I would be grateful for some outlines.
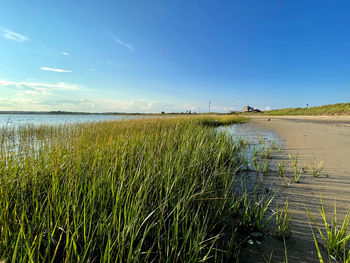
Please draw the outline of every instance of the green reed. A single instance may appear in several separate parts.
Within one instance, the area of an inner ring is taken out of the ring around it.
[[[321,238],[323,245],[327,252],[329,262],[331,262],[331,258],[335,258],[336,260],[340,260],[347,263],[350,262],[350,251],[348,243],[350,239],[349,228],[350,220],[350,216],[349,212],[347,212],[342,222],[338,222],[337,214],[336,209],[336,205],[334,205],[334,211],[333,216],[330,222],[327,218],[322,198],[321,199],[321,209],[320,213],[322,218],[322,225],[318,224],[306,207],[306,210],[310,218],[314,224]],[[317,239],[312,228],[311,227],[313,235],[316,248],[320,262],[324,262],[320,250]],[[323,227],[325,231],[321,231]]]
[[[282,208],[277,207],[276,210],[275,214],[276,222],[275,236],[280,239],[283,240],[287,239],[291,236],[292,222],[294,212],[289,210],[289,205],[287,200]]]
[[[2,140],[0,153],[0,258],[12,262],[184,262],[206,261],[213,257],[226,258],[230,255],[237,256],[236,250],[241,241],[228,239],[236,230],[231,218],[240,217],[238,210],[241,201],[233,192],[235,173],[241,165],[240,144],[224,133],[215,132],[211,127],[231,123],[240,122],[245,119],[221,119],[217,117],[210,121],[199,118],[163,118],[61,125],[24,126],[17,129],[1,129],[0,134]],[[268,199],[260,205],[263,212],[267,210]],[[258,220],[262,222],[261,215],[253,213]],[[259,222],[258,227],[265,225]]]

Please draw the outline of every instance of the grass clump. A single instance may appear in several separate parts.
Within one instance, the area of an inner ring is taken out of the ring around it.
[[[311,172],[313,176],[314,177],[318,177],[323,170],[324,169],[323,166],[323,161],[320,161],[317,166],[313,163],[315,162],[311,162]]]
[[[26,126],[10,130],[1,130],[0,167],[0,258],[7,261],[22,262],[193,262],[207,261],[214,256],[218,258],[237,257],[240,241],[232,236],[238,224],[232,224],[232,218],[241,218],[238,214],[240,202],[233,190],[234,172],[240,165],[240,145],[223,133],[215,132],[209,127],[243,121],[216,117],[215,120],[192,118],[147,119],[51,126]],[[247,221],[259,228],[265,225],[261,218],[270,201],[260,201],[252,211],[252,218]],[[9,133],[14,140],[7,140]]]
[[[280,178],[284,177],[284,164],[280,162],[278,164],[278,175]]]
[[[308,210],[306,210],[319,233],[325,249],[326,249],[329,259],[334,258],[337,260],[341,260],[345,262],[350,262],[350,251],[348,246],[348,242],[350,238],[348,231],[350,220],[350,216],[349,211],[345,216],[343,221],[339,226],[338,223],[336,208],[336,204],[334,207],[334,212],[333,217],[330,224],[328,223],[322,199],[321,200],[321,215],[323,222],[323,226],[325,231],[325,235],[322,230],[322,226],[319,225]],[[324,262],[322,257],[316,237],[312,229],[314,238],[315,244],[320,262]]]
[[[217,116],[213,117],[199,118],[200,123],[204,126],[213,127],[217,127],[222,126],[235,124],[247,122],[248,120],[249,119],[245,117],[231,116]]]
[[[302,173],[302,170],[299,171],[298,166],[298,154],[297,154],[294,159],[289,153],[288,156],[290,160],[293,167],[293,181],[294,183],[298,183],[300,182],[300,178]]]
[[[289,211],[288,203],[288,199],[285,203],[283,208],[281,210],[278,206],[276,209],[275,215],[276,221],[276,225],[275,236],[281,240],[285,240],[289,238],[291,234],[292,225],[292,221],[294,213]]]
[[[248,195],[249,194],[245,194],[242,199],[242,207],[243,211],[242,216],[242,225],[247,232],[254,231],[262,231],[269,221],[274,215],[267,216],[268,209],[274,197],[275,196],[258,196],[255,192],[254,198],[249,200]]]

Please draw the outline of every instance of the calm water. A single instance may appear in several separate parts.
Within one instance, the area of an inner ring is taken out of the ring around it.
[[[246,153],[248,158],[251,159],[253,155],[255,149],[259,150],[265,149],[272,146],[279,148],[283,146],[284,142],[280,136],[274,132],[263,128],[253,123],[248,123],[219,127],[218,129],[227,133],[231,135],[233,139],[237,140],[242,139],[248,143],[248,147]]]
[[[13,115],[7,114],[0,114],[0,127],[11,127],[15,126],[33,124],[31,125],[46,124],[52,125],[57,124],[61,124],[83,122],[90,122],[110,120],[118,120],[134,118],[141,118],[145,116],[135,116],[113,115],[46,115],[14,114]]]
[[[266,129],[264,129],[257,125],[253,123],[248,123],[243,124],[228,126],[219,127],[219,131],[220,130],[227,132],[231,135],[236,139],[243,139],[247,140],[250,144],[254,145],[258,145],[262,142],[266,144],[268,144],[274,142],[279,144],[283,144],[283,140],[274,132]]]

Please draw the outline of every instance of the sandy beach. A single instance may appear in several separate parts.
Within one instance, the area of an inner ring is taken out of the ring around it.
[[[322,172],[323,180],[313,180],[309,182],[312,186],[312,190],[324,195],[325,199],[341,201],[350,201],[350,117],[313,117],[297,117],[279,117],[257,118],[252,118],[252,121],[266,128],[274,131],[281,136],[284,141],[285,146],[282,153],[294,155],[299,154],[300,166],[310,167],[312,162],[316,165],[322,161],[324,170]],[[350,206],[350,202],[347,207],[343,207],[347,210]],[[339,202],[339,209],[341,207]]]
[[[288,258],[289,262],[319,262],[316,252],[309,223],[310,219],[306,212],[305,208],[306,206],[319,223],[321,221],[320,212],[320,198],[323,198],[329,222],[333,214],[334,205],[336,202],[337,210],[337,215],[341,220],[350,208],[350,116],[308,116],[284,117],[252,117],[250,121],[261,127],[272,131],[278,134],[283,140],[284,144],[280,152],[274,157],[277,161],[285,164],[291,173],[292,168],[289,159],[289,155],[295,158],[298,156],[298,169],[309,170],[301,175],[300,183],[288,185],[275,197],[281,202],[288,199],[291,207],[295,212],[293,223],[293,227],[292,238],[287,241],[288,253]],[[265,243],[266,248],[274,247],[274,260],[271,262],[278,262],[284,258],[283,246],[272,239]],[[312,165],[316,166],[321,162],[323,169],[318,177],[312,177],[311,170]]]

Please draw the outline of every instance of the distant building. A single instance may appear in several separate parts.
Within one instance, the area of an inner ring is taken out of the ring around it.
[[[261,110],[257,109],[254,108],[250,106],[245,106],[247,107],[242,108],[242,112],[261,112]]]
[[[247,107],[242,108],[242,112],[253,112],[254,110],[254,108],[250,106],[245,106]]]

